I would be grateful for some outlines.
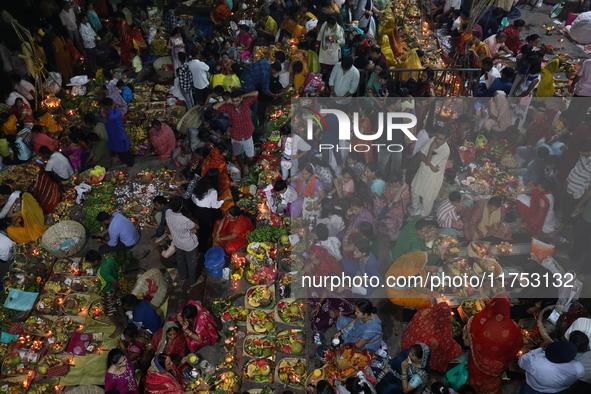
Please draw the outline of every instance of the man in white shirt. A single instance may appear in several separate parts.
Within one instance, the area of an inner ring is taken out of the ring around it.
[[[450,23],[450,15],[453,10],[458,10],[461,8],[462,2],[461,0],[445,0],[442,6],[440,6],[433,11],[433,15],[434,19],[438,22],[437,24],[437,28],[441,28],[445,24]]]
[[[550,343],[545,349],[538,348],[527,353],[520,357],[518,364],[526,373],[526,379],[520,392],[558,393],[565,390],[578,380],[584,376],[584,367],[580,362],[575,360],[577,353],[577,347],[573,342],[567,341],[559,341]]]
[[[488,89],[497,78],[501,78],[500,72],[497,68],[493,66],[493,59],[489,57],[482,59],[482,64],[481,68],[485,73],[480,77],[478,85],[478,90],[476,94],[477,97],[484,97]]]
[[[305,140],[295,133],[292,133],[290,124],[287,124],[281,127],[281,138],[279,142],[279,147],[284,147],[281,164],[282,179],[287,180],[290,175],[295,176],[298,171],[299,159],[312,149],[311,147]]]
[[[205,100],[209,93],[209,88],[208,90],[209,82],[207,77],[207,73],[210,68],[205,62],[201,61],[198,57],[194,57],[191,61],[188,62],[188,65],[193,77],[193,83],[196,90],[194,94],[194,103],[204,104]]]
[[[75,172],[73,168],[68,159],[61,153],[56,151],[52,153],[50,149],[46,146],[42,146],[39,150],[40,155],[47,161],[45,168],[46,172],[52,172],[63,181],[68,180]]]
[[[341,60],[341,62],[336,64],[331,73],[329,83],[331,93],[331,97],[342,97],[348,99],[337,101],[338,104],[348,104],[351,100],[349,97],[356,93],[358,88],[360,77],[359,70],[353,66],[353,57],[347,56]]]
[[[75,43],[76,47],[79,51],[82,51],[82,41],[78,29],[77,23],[76,14],[70,3],[68,1],[64,1],[63,8],[59,15],[60,20],[62,24],[68,31],[69,36],[71,40]]]
[[[13,89],[31,103],[35,101],[36,91],[34,85],[24,79],[18,75],[12,75],[13,85]]]
[[[15,244],[8,236],[3,233],[0,232],[0,261],[4,262],[8,262],[12,257],[13,251],[13,247]]]
[[[79,29],[80,36],[81,36],[84,48],[86,52],[86,56],[91,64],[96,68],[95,62],[97,54],[96,43],[99,38],[96,34],[90,23],[86,14],[81,15],[81,21]]]
[[[176,254],[177,266],[181,282],[180,290],[184,282],[188,279],[191,288],[202,282],[204,278],[201,274],[202,268],[198,263],[197,255],[199,242],[196,234],[199,229],[199,225],[195,223],[181,213],[183,202],[182,197],[175,197],[169,201],[169,209],[166,213],[165,218],[168,227],[176,250]]]

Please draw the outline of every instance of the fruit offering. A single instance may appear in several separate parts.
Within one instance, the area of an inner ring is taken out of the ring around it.
[[[47,375],[49,368],[60,367],[69,364],[65,361],[67,360],[54,355],[46,355],[39,363],[37,367],[37,373],[44,376]]]
[[[303,269],[304,265],[304,258],[297,254],[290,253],[282,254],[280,262],[282,269],[289,272],[299,271]]]
[[[215,376],[211,374],[207,374],[194,370],[191,372],[191,376],[187,383],[186,391],[194,389],[202,385],[210,386],[214,384],[215,380]]]
[[[218,393],[218,389],[230,394],[234,392],[238,392],[240,390],[241,382],[241,378],[233,372],[232,371],[224,373],[219,375],[215,383],[216,388],[215,392]]]
[[[483,302],[479,299],[467,299],[469,300],[464,300],[461,305],[461,309],[463,314],[468,318],[469,318],[475,315],[481,311],[482,311],[483,307],[484,307]]]
[[[2,358],[6,356],[11,348],[12,344],[6,343],[0,343],[0,357]]]
[[[255,332],[260,333],[270,333],[276,331],[276,324],[274,321],[274,313],[272,312],[266,313],[268,312],[257,310],[252,310],[249,316],[249,321],[250,325]]]
[[[53,268],[54,274],[62,275],[85,276],[93,276],[95,272],[93,266],[89,263],[85,261],[80,262],[79,259],[62,259],[56,262]]]
[[[25,334],[20,335],[17,341],[14,346],[14,350],[28,350],[37,352],[42,350],[45,344],[44,339],[38,336],[30,335],[25,333]]]
[[[301,330],[286,330],[279,333],[276,338],[276,347],[278,351],[289,354],[301,355],[304,354],[305,338],[305,333]]]
[[[59,353],[63,352],[66,348],[69,338],[67,334],[60,333],[53,337],[49,337],[47,340],[48,345],[47,346],[49,352],[54,353]]]
[[[246,297],[248,305],[253,308],[267,309],[271,309],[274,305],[274,299],[275,291],[274,286],[258,286],[251,288],[247,291]]]
[[[24,360],[19,353],[13,352],[8,355],[4,360],[3,364],[2,373],[5,375],[13,376],[16,375],[27,375],[31,373],[35,370],[35,364]]]
[[[278,315],[281,320],[286,323],[290,323],[300,325],[302,325],[305,317],[304,312],[304,303],[302,299],[286,299],[278,303],[277,308]]]
[[[71,294],[66,297],[62,306],[63,310],[65,314],[73,316],[77,316],[82,313],[83,313],[89,297],[85,295],[79,294]]]
[[[304,359],[286,358],[280,361],[277,368],[277,374],[281,383],[294,387],[304,387],[307,376],[306,362]]]
[[[61,311],[61,305],[63,302],[65,296],[57,294],[53,292],[48,292],[41,295],[38,301],[35,306],[35,310],[46,315],[58,315]]]
[[[94,320],[98,322],[104,322],[108,320],[108,316],[104,313],[103,308],[102,300],[101,299],[97,299],[93,301],[88,309],[88,316]]]
[[[266,358],[271,357],[275,354],[274,349],[274,341],[267,337],[258,335],[250,335],[245,338],[243,348],[244,348],[244,352],[247,356],[260,358],[261,356]]]
[[[75,321],[69,316],[61,316],[56,319],[54,325],[54,329],[57,334],[65,333],[69,333],[82,330],[85,326]]]
[[[24,331],[32,335],[45,336],[50,336],[52,332],[51,331],[52,323],[48,320],[42,317],[38,316],[36,317],[29,317],[25,322],[24,327]]]
[[[249,310],[243,306],[230,305],[224,309],[221,313],[221,319],[223,323],[236,324],[246,324],[246,320],[249,314]]]
[[[272,371],[273,367],[272,361],[264,358],[254,359],[248,361],[244,366],[244,371],[243,375],[245,379],[261,383],[272,383],[273,381]]]
[[[468,248],[468,252],[470,256],[481,259],[493,259],[494,261],[494,257],[490,250],[490,243],[487,243],[472,241]]]
[[[9,381],[4,380],[0,385],[0,394],[22,394],[24,389],[22,383]],[[29,391],[27,391],[27,394],[29,394]]]
[[[26,394],[42,394],[51,392],[53,388],[57,392],[59,388],[57,385],[58,381],[56,377],[56,379],[52,379],[34,382],[33,382],[29,388],[26,392]]]
[[[321,369],[315,369],[312,374],[311,373],[309,377],[307,383],[310,385],[316,386],[320,380],[323,380],[324,376],[324,371]]]

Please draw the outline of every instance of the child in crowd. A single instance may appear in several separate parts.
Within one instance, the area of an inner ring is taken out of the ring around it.
[[[139,75],[142,71],[143,68],[142,61],[138,53],[137,49],[133,48],[131,50],[130,48],[130,53],[133,58],[132,61],[132,66],[128,69],[126,70],[126,74],[128,78],[136,79],[136,81],[140,80]]]
[[[460,217],[461,213],[464,208],[461,202],[463,197],[459,191],[451,191],[447,200],[443,202],[437,211],[437,220],[438,224],[441,228],[458,230],[456,234],[462,234],[459,230],[463,230],[463,223]]]
[[[118,90],[119,90],[121,95],[127,104],[130,104],[133,98],[133,92],[129,84],[126,85],[122,80],[119,80],[116,85]]]

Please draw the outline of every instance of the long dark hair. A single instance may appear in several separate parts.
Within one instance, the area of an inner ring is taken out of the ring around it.
[[[219,170],[216,168],[210,168],[205,174],[197,183],[194,190],[194,194],[196,198],[200,200],[204,198],[207,193],[212,189],[219,191]]]
[[[107,368],[108,368],[113,365],[116,365],[122,357],[125,357],[125,355],[121,350],[116,348],[109,351],[107,359]]]

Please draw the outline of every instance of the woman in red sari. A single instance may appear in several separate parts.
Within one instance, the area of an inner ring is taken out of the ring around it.
[[[205,175],[209,169],[214,168],[219,169],[219,200],[221,200],[231,196],[231,192],[230,188],[231,182],[228,171],[226,161],[219,148],[212,144],[210,144],[207,149],[201,151],[201,157],[203,158],[201,170],[201,176]],[[227,212],[229,208],[234,205],[233,201],[225,201],[221,208],[223,213]]]
[[[152,350],[156,353],[164,353],[171,356],[171,357],[180,359],[186,355],[187,351],[185,339],[181,333],[181,330],[178,324],[172,321],[169,321],[153,335],[149,345],[149,350]]]
[[[131,65],[133,59],[130,51],[133,47],[133,34],[132,30],[127,21],[124,14],[119,10],[115,15],[117,22],[117,26],[119,34],[120,58],[120,64],[123,66],[127,66]]]
[[[525,145],[528,146],[535,146],[540,139],[545,138],[548,142],[553,135],[554,129],[554,125],[556,118],[557,114],[560,112],[558,108],[552,107],[547,108],[542,116],[534,120],[528,127],[525,134],[526,138]]]
[[[508,240],[512,239],[512,230],[510,225],[504,221],[506,208],[503,206],[502,196],[495,196],[488,199],[482,199],[478,201],[471,207],[467,210],[464,216],[464,236],[470,240],[478,240],[490,236]]]
[[[57,205],[61,202],[62,194],[61,188],[42,168],[37,175],[32,194],[42,209],[44,213],[54,213]]]
[[[180,310],[176,317],[176,321],[180,324],[184,334],[187,347],[189,351],[194,353],[203,347],[215,344],[219,338],[218,329],[211,313],[197,301],[189,300]]]
[[[248,244],[246,237],[247,234],[254,230],[254,226],[249,218],[242,214],[240,208],[236,206],[232,206],[228,211],[223,219],[219,220],[214,224],[213,239],[213,245],[223,247],[226,253],[229,254]]]
[[[209,386],[205,385],[200,386],[195,389],[185,390],[183,382],[183,376],[181,372],[174,364],[168,355],[160,353],[155,355],[145,379],[145,392],[152,394],[171,394],[194,393],[200,391],[209,391]]]
[[[470,318],[465,328],[465,339],[470,347],[470,351],[468,367],[469,377],[469,384],[474,387],[479,394],[502,394],[503,391],[501,387],[502,375],[524,344],[521,329],[510,317],[510,300],[504,295],[497,295],[481,312]]]
[[[308,250],[311,259],[307,262],[305,270],[313,272],[313,274],[325,277],[331,274],[339,274],[343,271],[340,263],[334,256],[330,254],[326,248],[317,245],[313,245]]]
[[[542,232],[551,206],[553,206],[554,197],[552,195],[554,191],[552,181],[546,178],[539,178],[537,187],[531,189],[531,196],[523,195],[519,195],[516,201],[516,206],[520,214],[524,221],[529,234],[534,236]],[[552,225],[557,223],[548,223]]]
[[[436,371],[445,372],[450,361],[459,356],[462,352],[461,346],[453,339],[452,332],[452,318],[451,309],[447,303],[440,303],[435,306],[427,308],[417,311],[404,332],[401,343],[401,348],[406,349],[411,347],[417,343],[425,343],[432,351],[430,363],[430,368]]]

